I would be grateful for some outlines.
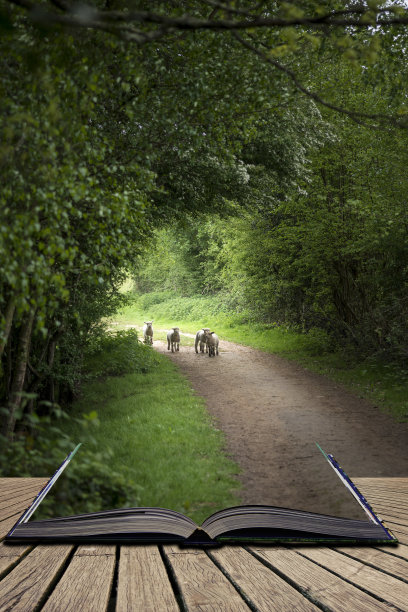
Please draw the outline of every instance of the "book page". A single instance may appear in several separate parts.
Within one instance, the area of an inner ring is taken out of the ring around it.
[[[325,514],[338,517],[369,520],[368,516],[360,505],[343,483],[335,471],[317,448],[307,457],[298,459],[303,464],[301,470],[296,470],[296,464],[292,469],[290,479],[284,477],[276,479],[271,487],[269,482],[265,484],[264,493],[261,498],[252,496],[250,491],[244,491],[244,504],[263,504]],[[280,472],[287,474],[289,470],[285,469]]]

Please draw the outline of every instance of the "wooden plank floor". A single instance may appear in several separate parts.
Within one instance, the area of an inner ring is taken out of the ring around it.
[[[354,480],[372,506],[400,540],[397,547],[314,547],[310,546],[288,547],[276,546],[224,547],[207,551],[195,549],[181,549],[176,546],[112,545],[10,545],[0,542],[0,612],[11,611],[79,612],[182,611],[312,611],[316,610],[354,612],[384,610],[391,611],[408,610],[408,478],[364,478]],[[0,541],[4,537],[44,484],[44,479],[11,479],[0,479]]]

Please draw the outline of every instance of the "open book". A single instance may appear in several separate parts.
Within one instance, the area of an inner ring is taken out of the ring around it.
[[[343,483],[366,512],[369,520],[358,520],[270,506],[246,505],[228,508],[214,513],[199,526],[189,518],[178,512],[161,508],[143,507],[129,508],[28,522],[31,516],[79,448],[80,444],[67,457],[6,537],[7,542],[55,542],[176,543],[193,546],[215,546],[225,543],[318,543],[323,544],[360,543],[373,544],[398,543],[396,539],[372,509],[365,498],[332,456],[321,451]]]

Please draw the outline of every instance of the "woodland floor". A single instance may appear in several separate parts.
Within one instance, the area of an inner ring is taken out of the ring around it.
[[[180,352],[173,354],[167,350],[167,344],[154,340],[154,348],[172,359],[189,380],[196,393],[205,398],[208,410],[215,420],[215,425],[226,434],[226,453],[237,462],[242,471],[239,477],[243,485],[241,495],[242,503],[267,504],[360,518],[360,509],[316,447],[317,441],[326,452],[332,453],[350,477],[408,476],[408,423],[398,423],[367,401],[355,396],[343,387],[294,363],[264,352],[225,341],[220,341],[220,355],[210,359],[207,354],[196,354],[193,347],[180,346]]]

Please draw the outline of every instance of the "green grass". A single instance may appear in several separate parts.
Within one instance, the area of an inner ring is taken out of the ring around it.
[[[194,394],[187,380],[178,373],[174,365],[165,357],[157,355],[157,365],[146,373],[129,373],[125,375],[112,377],[100,377],[84,385],[81,399],[73,406],[74,414],[89,412],[90,407],[97,410],[100,425],[93,434],[98,447],[102,448],[108,445],[112,452],[112,468],[127,476],[140,487],[139,505],[170,508],[190,516],[197,522],[201,522],[209,515],[217,510],[239,503],[238,496],[237,466],[227,458],[223,450],[224,439],[222,433],[214,427],[201,399]],[[69,433],[75,437],[75,426],[68,425]]]
[[[114,318],[120,325],[142,325],[144,320],[154,320],[155,338],[164,338],[165,334],[155,330],[178,325],[182,332],[193,333],[203,326],[209,326],[223,339],[246,345],[293,360],[313,371],[323,374],[336,381],[342,383],[360,396],[368,399],[383,410],[392,414],[398,422],[408,421],[408,372],[395,365],[373,358],[363,360],[349,350],[330,350],[330,343],[325,333],[320,330],[312,330],[307,334],[301,334],[287,328],[271,324],[251,323],[246,313],[238,315],[227,311],[220,302],[207,297],[177,298],[168,293],[154,293],[141,296]],[[183,337],[182,344],[192,345],[194,340]]]

